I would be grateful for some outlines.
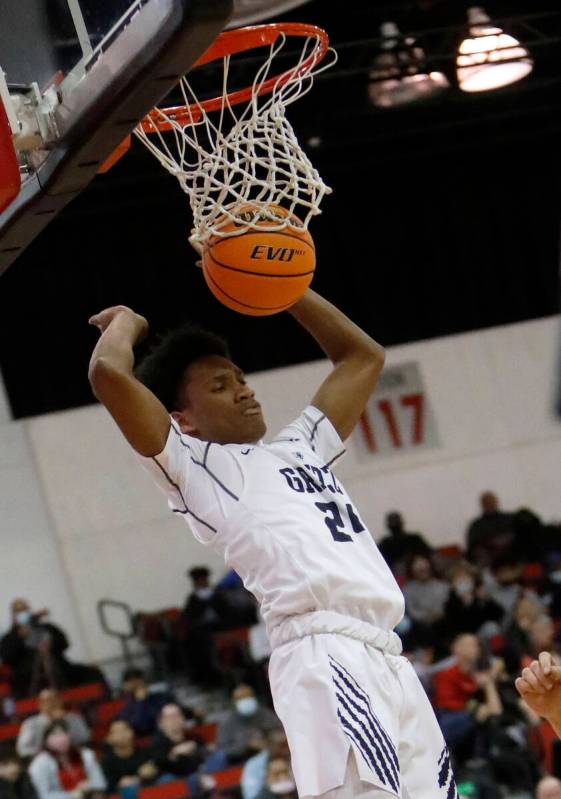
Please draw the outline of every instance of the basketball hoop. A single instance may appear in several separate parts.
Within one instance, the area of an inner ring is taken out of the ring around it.
[[[136,126],[135,134],[169,172],[177,178],[183,190],[188,194],[193,215],[193,236],[203,242],[211,236],[223,237],[242,234],[251,229],[277,231],[287,227],[297,227],[299,218],[306,229],[312,216],[320,213],[319,206],[324,195],[330,191],[301,148],[285,113],[285,108],[311,89],[314,76],[335,63],[336,53],[329,48],[327,33],[316,26],[296,23],[278,23],[241,28],[222,33],[197,62],[196,67],[222,59],[222,93],[209,99],[199,100],[188,77],[181,78],[179,86],[185,104],[170,108],[156,108]],[[228,91],[228,81],[233,55],[262,47],[269,48],[250,87]],[[290,36],[305,39],[298,61],[287,70],[271,76],[272,66]],[[289,213],[282,217],[269,208],[275,205],[282,205]],[[333,54],[332,60],[318,67],[328,52]],[[230,229],[233,221],[236,225],[235,233]]]

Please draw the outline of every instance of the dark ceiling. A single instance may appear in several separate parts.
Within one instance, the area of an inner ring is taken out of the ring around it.
[[[450,0],[421,0],[417,3],[316,0],[285,16],[325,26],[341,56],[337,67],[318,79],[312,92],[289,112],[302,144],[334,193],[323,202],[323,215],[312,222],[311,231],[317,244],[318,264],[314,285],[386,346],[544,316],[558,310],[561,98],[561,11],[556,0],[489,2],[485,7],[531,49],[536,69],[521,83],[483,95],[467,95],[454,88],[437,101],[390,111],[375,110],[366,99],[367,74],[380,22],[394,18],[405,32],[415,32],[435,66],[448,71],[467,4]],[[41,235],[0,280],[0,362],[15,418],[78,406],[93,401],[86,378],[88,359],[97,335],[87,324],[88,315],[108,305],[127,304],[147,316],[156,333],[190,317],[229,336],[235,357],[248,372],[319,358],[318,349],[287,315],[257,319],[242,317],[221,307],[208,293],[187,242],[190,220],[187,200],[177,183],[138,144],[110,173],[98,177]]]

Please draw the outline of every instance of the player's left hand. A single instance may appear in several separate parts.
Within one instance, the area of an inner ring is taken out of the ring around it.
[[[533,661],[530,666],[523,669],[520,677],[516,679],[515,684],[516,688],[529,707],[536,713],[546,718],[553,713],[557,712],[561,704],[561,666],[555,664],[551,655],[545,651],[539,654],[539,660]]]

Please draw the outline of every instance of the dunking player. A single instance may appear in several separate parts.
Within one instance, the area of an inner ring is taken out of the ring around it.
[[[309,290],[288,312],[315,338],[334,366],[306,409],[268,444],[262,441],[266,428],[260,406],[240,369],[230,360],[225,342],[213,335],[187,326],[172,332],[150,353],[134,376],[133,346],[147,333],[147,320],[121,305],[104,310],[89,320],[103,332],[91,358],[90,379],[94,391],[168,497],[171,510],[185,518],[198,541],[220,552],[261,604],[272,648],[270,675],[275,707],[287,733],[300,797],[450,799],[457,795],[445,743],[427,698],[409,662],[400,656],[401,644],[393,629],[402,617],[404,602],[398,587],[351,500],[331,470],[361,414],[384,363],[383,349],[324,298]]]

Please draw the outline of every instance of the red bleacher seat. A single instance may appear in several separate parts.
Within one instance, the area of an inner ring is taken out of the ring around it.
[[[38,698],[36,697],[24,698],[26,699],[17,700],[14,704],[14,716],[23,717],[38,713]]]
[[[78,704],[96,701],[103,698],[106,694],[105,686],[101,683],[91,683],[67,689],[62,692],[62,697],[65,702],[69,704]]]
[[[5,682],[0,682],[0,699],[3,699],[11,695],[11,687],[9,683]]]
[[[111,700],[99,703],[96,707],[95,711],[96,715],[96,722],[99,724],[109,724],[113,719],[117,717],[124,708],[126,704],[126,700],[121,698]]]
[[[211,744],[215,743],[217,735],[217,724],[203,724],[191,728],[187,731],[190,737],[201,739],[206,744]]]
[[[11,741],[16,741],[19,731],[20,725],[19,723],[9,723],[5,724],[0,724],[0,742]]]
[[[239,786],[241,782],[241,778],[243,767],[237,766],[219,772],[213,773],[212,776],[215,780],[218,788],[223,789],[235,787]]]
[[[110,724],[121,712],[125,706],[126,700],[120,698],[98,703],[95,707],[95,724],[92,733],[92,740],[97,743],[104,740],[107,734]]]
[[[183,781],[178,780],[173,782],[167,783],[161,785],[153,786],[142,789],[138,792],[139,799],[186,799],[191,795],[187,784]]]

